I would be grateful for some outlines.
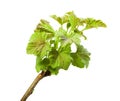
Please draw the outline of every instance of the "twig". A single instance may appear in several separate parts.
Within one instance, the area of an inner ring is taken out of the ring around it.
[[[23,96],[20,101],[26,101],[26,100],[32,93],[37,84],[43,77],[50,76],[50,72],[48,71],[42,71],[42,72],[38,74],[38,75],[34,80],[32,83]]]

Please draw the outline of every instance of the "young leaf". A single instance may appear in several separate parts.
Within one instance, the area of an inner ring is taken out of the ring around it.
[[[59,73],[59,69],[61,68],[53,68],[50,66],[49,65],[48,70],[52,75],[57,75]]]
[[[54,52],[51,54],[49,59],[51,60],[51,66],[53,69],[58,68],[64,69],[67,70],[70,64],[72,59],[70,55],[70,50],[71,52],[70,45],[67,46],[63,48],[64,47],[60,47],[60,49],[59,50]],[[54,54],[55,53],[57,54]]]
[[[85,21],[86,25],[85,30],[88,29],[101,27],[106,27],[106,24],[104,23],[100,20],[96,20],[92,18],[89,18],[85,19]]]
[[[89,64],[90,58],[90,54],[82,45],[78,45],[80,46],[77,46],[77,51],[75,53],[71,53],[71,57],[73,58],[72,65],[76,66],[80,68],[82,68],[86,67],[87,68]]]
[[[62,25],[63,23],[62,22],[62,18],[55,15],[51,15],[51,19],[52,18],[58,22],[58,23]]]
[[[32,35],[30,39],[28,44],[27,49],[26,49],[28,54],[41,55],[39,56],[44,57],[47,53],[48,50],[49,52],[51,48],[49,42],[46,41],[46,36],[45,32],[39,32],[41,33],[36,32],[33,34]]]
[[[42,70],[46,70],[48,68],[50,61],[48,58],[44,58],[42,61],[40,56],[37,56],[36,61],[36,71],[39,72]]]
[[[40,19],[40,22],[37,26],[36,30],[43,31],[51,33],[54,33],[54,31],[52,27],[49,23],[48,21],[42,19],[41,21]]]
[[[72,42],[72,43],[76,43],[74,44],[78,45],[80,44],[80,35],[75,33],[74,33],[70,35],[69,38]]]
[[[41,70],[45,70],[45,66],[41,64],[41,60],[42,61],[40,57],[38,55],[36,58],[36,63],[35,67],[37,72],[40,72]]]
[[[61,27],[56,31],[56,36],[60,37],[65,36],[67,35],[67,31]]]
[[[87,37],[83,34],[83,31],[78,30],[80,29],[76,29],[75,28],[74,33],[79,34],[80,38],[82,36],[86,41]]]
[[[76,16],[73,11],[71,12],[66,13],[68,16],[69,22],[71,26],[71,30],[74,30],[78,24],[79,21],[77,20],[79,20]]]
[[[81,44],[80,43],[80,34],[74,33],[69,34],[71,35],[64,36],[60,39],[62,39],[61,41],[61,43],[62,41],[61,46],[64,47],[69,44],[75,43],[77,45]]]
[[[51,19],[52,18],[57,21],[60,25],[62,25],[67,22],[68,22],[68,17],[69,16],[65,15],[62,17],[57,16],[55,15],[51,15]]]

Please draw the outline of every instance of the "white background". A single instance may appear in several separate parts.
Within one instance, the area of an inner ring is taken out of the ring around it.
[[[71,66],[68,71],[60,71],[59,75],[55,76],[48,77],[41,80],[35,89],[34,93],[29,97],[27,101],[87,101],[120,101],[120,14],[119,16],[120,10],[119,0],[0,0],[0,101],[20,101],[20,99],[37,74],[35,70],[35,57],[32,55],[26,55],[26,47],[30,36],[33,32],[37,24],[41,18],[48,19],[49,15],[53,14],[62,15],[68,11],[74,11],[77,16],[82,17],[91,17],[102,20],[106,23],[108,27],[106,28],[93,29],[85,32],[86,36],[89,37],[87,41],[82,40],[85,46],[91,53],[91,59],[90,64],[88,69],[81,69]]]

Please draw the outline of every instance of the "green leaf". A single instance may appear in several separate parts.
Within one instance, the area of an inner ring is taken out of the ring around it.
[[[56,31],[56,36],[59,37],[66,36],[67,35],[67,31],[61,27],[57,30],[59,31]]]
[[[85,19],[85,21],[86,25],[85,30],[88,29],[101,27],[106,27],[106,24],[104,23],[100,20],[96,20],[92,18],[89,18]]]
[[[80,37],[82,36],[86,41],[87,37],[83,34],[83,31],[79,31],[79,29],[75,29],[74,32],[74,33],[79,34],[79,38]]]
[[[80,43],[80,35],[75,33],[74,33],[70,35],[69,39],[74,43],[77,45],[81,44]]]
[[[55,33],[53,28],[52,27],[49,23],[49,22],[43,19],[41,20],[40,21],[40,22],[37,26],[36,30],[43,31],[51,33]]]
[[[81,44],[80,43],[80,34],[74,33],[69,34],[71,35],[63,36],[62,35],[61,40],[62,38],[61,43],[62,41],[61,45],[63,47],[64,47],[69,44],[75,43],[77,45]]]
[[[51,66],[53,69],[60,68],[67,70],[71,62],[71,58],[72,59],[70,55],[70,50],[71,52],[70,46],[71,45],[64,47],[65,48],[61,47],[58,51],[53,51],[50,56],[49,58],[51,61]],[[56,53],[56,54],[55,55],[55,53]]]
[[[44,58],[42,61],[41,57],[37,56],[36,61],[36,66],[35,67],[37,72],[40,72],[41,70],[45,70],[43,71],[47,70],[48,66],[49,66],[50,60],[48,58]]]
[[[71,59],[70,55],[63,53],[59,53],[58,58],[57,56],[56,60],[54,64],[52,64],[52,68],[61,68],[67,70],[70,64],[71,60]]]
[[[68,16],[69,21],[71,26],[71,30],[74,30],[78,24],[79,20],[76,16],[73,11],[71,12],[66,13]]]
[[[27,46],[26,50],[28,54],[41,55],[39,56],[43,57],[48,54],[46,53],[51,50],[51,48],[50,43],[46,41],[46,36],[45,32],[38,33],[36,32],[33,34],[32,35]]]
[[[62,17],[57,16],[55,15],[51,15],[51,19],[52,18],[57,21],[60,25],[62,25],[67,22],[68,22],[68,17],[69,16],[65,15]]]
[[[59,69],[61,68],[57,68],[53,69],[50,65],[48,68],[48,72],[49,70],[52,75],[57,75],[59,73]]]
[[[36,63],[35,67],[37,72],[40,72],[41,70],[45,70],[45,66],[41,64],[42,59],[38,56],[36,58]]]
[[[71,57],[73,58],[72,65],[76,66],[80,68],[82,68],[86,67],[87,68],[89,64],[90,58],[90,54],[82,45],[78,45],[80,46],[77,46],[77,51],[75,53],[71,53]]]
[[[68,22],[66,26],[67,30],[70,28],[71,24]]]
[[[62,25],[62,18],[55,15],[51,15],[51,19],[52,18],[58,22],[58,23]]]
[[[41,40],[44,40],[42,41],[46,40],[46,33],[44,32],[34,32],[31,36],[29,40],[29,42],[33,42]]]

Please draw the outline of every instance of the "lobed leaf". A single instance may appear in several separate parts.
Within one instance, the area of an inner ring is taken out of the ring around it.
[[[69,22],[71,26],[71,30],[74,30],[78,24],[79,20],[76,16],[73,11],[71,12],[66,13],[68,16]]]
[[[60,25],[62,25],[67,22],[68,22],[68,16],[64,15],[65,16],[61,17],[55,15],[51,15],[51,19],[52,18],[57,21]]]
[[[55,15],[53,15],[49,16],[58,22],[58,23],[62,25],[63,23],[62,22],[62,18]]]
[[[55,50],[51,52],[49,59],[51,60],[51,67],[54,69],[58,68],[57,69],[59,68],[67,70],[71,62],[71,58],[72,59],[70,55],[71,49],[70,50],[70,45],[65,47],[60,47],[58,51]]]
[[[48,58],[41,59],[41,57],[39,56],[37,56],[36,61],[36,66],[35,67],[37,72],[40,72],[42,69],[44,71],[48,68],[50,61]]]
[[[53,28],[52,27],[49,23],[49,22],[43,19],[41,20],[40,21],[40,22],[37,26],[36,30],[43,31],[51,33],[55,33]]]
[[[86,67],[87,68],[89,64],[90,58],[90,54],[82,45],[78,45],[80,46],[77,46],[77,51],[75,53],[71,53],[71,57],[73,58],[72,65],[76,66],[77,67],[82,68]]]
[[[50,46],[49,42],[46,41],[46,37],[45,32],[38,33],[36,32],[33,34],[32,35],[30,39],[26,49],[28,54],[33,54],[37,56],[37,55],[41,56],[41,58],[45,56],[45,55],[48,53],[46,52],[51,50],[51,46]]]
[[[85,30],[88,29],[101,27],[106,27],[106,24],[104,23],[100,20],[96,20],[92,18],[89,18],[85,19],[85,21],[86,25]]]
[[[80,43],[80,35],[75,33],[71,33],[70,35],[62,36],[61,39],[61,46],[64,47],[69,44],[75,43],[77,45],[81,44]]]

